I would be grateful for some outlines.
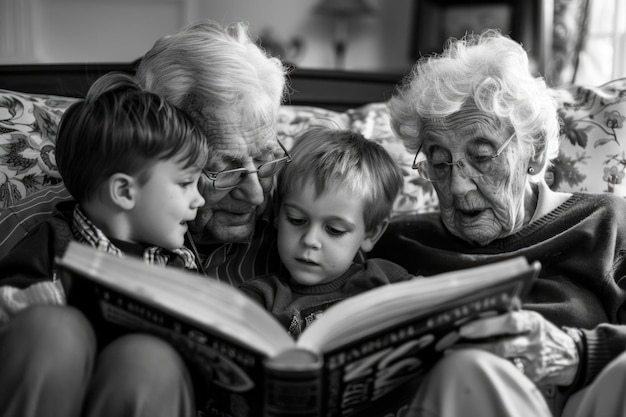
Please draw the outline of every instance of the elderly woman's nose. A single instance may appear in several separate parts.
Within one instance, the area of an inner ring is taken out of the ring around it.
[[[460,163],[456,163],[451,166],[450,176],[448,180],[450,184],[450,192],[454,195],[460,196],[464,195],[471,190],[476,189],[476,186],[472,178],[467,175],[467,167]]]

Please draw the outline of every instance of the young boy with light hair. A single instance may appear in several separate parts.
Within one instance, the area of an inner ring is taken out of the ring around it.
[[[359,252],[370,252],[387,227],[395,200],[403,184],[403,177],[397,164],[382,146],[354,132],[323,127],[313,127],[302,134],[296,141],[291,151],[291,161],[279,175],[277,188],[278,216],[275,224],[278,230],[278,248],[281,259],[288,272],[282,275],[265,275],[246,282],[240,288],[278,318],[293,336],[297,336],[330,306],[346,298],[379,286],[414,278],[404,268],[382,259],[360,260]]]

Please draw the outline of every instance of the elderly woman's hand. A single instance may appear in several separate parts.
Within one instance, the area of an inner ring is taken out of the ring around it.
[[[465,340],[479,339],[476,344],[471,343],[472,347],[483,349],[514,362],[519,360],[523,365],[523,373],[536,384],[552,384],[564,386],[570,385],[574,380],[579,364],[579,354],[573,337],[548,321],[541,314],[531,311],[521,310],[494,317],[477,320],[467,324],[461,328],[460,334]],[[484,342],[484,338],[489,338],[489,342]]]

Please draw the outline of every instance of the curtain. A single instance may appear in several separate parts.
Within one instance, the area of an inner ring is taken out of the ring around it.
[[[0,64],[7,64],[33,62],[37,60],[34,52],[32,8],[32,0],[0,0]]]
[[[575,83],[591,86],[598,86],[618,78],[626,77],[626,0],[591,0],[588,29],[584,45],[579,57],[579,63]]]
[[[589,27],[589,12],[590,0],[554,0],[553,41],[552,48],[547,65],[545,77],[548,83],[553,86],[558,86],[575,82],[579,61],[579,57],[587,36]]]

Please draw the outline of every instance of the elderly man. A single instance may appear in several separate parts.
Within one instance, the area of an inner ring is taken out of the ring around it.
[[[276,116],[285,91],[286,70],[279,60],[268,56],[249,39],[245,25],[235,24],[224,28],[212,22],[199,22],[158,40],[142,59],[137,69],[136,80],[145,88],[162,96],[191,115],[211,141],[210,158],[200,183],[200,190],[206,202],[190,229],[192,237],[188,243],[197,253],[200,271],[235,286],[253,276],[274,271],[280,264],[275,249],[270,200],[275,174],[289,161],[286,151],[276,139]],[[142,334],[128,334],[104,346],[98,346],[94,332],[83,316],[71,307],[57,306],[36,306],[24,310],[0,325],[0,387],[0,416],[191,416],[195,414],[194,399],[190,373],[175,350],[161,339]],[[39,193],[0,214],[0,256],[6,256],[12,246],[43,218],[50,215],[55,203],[68,199],[69,195],[60,185]]]

